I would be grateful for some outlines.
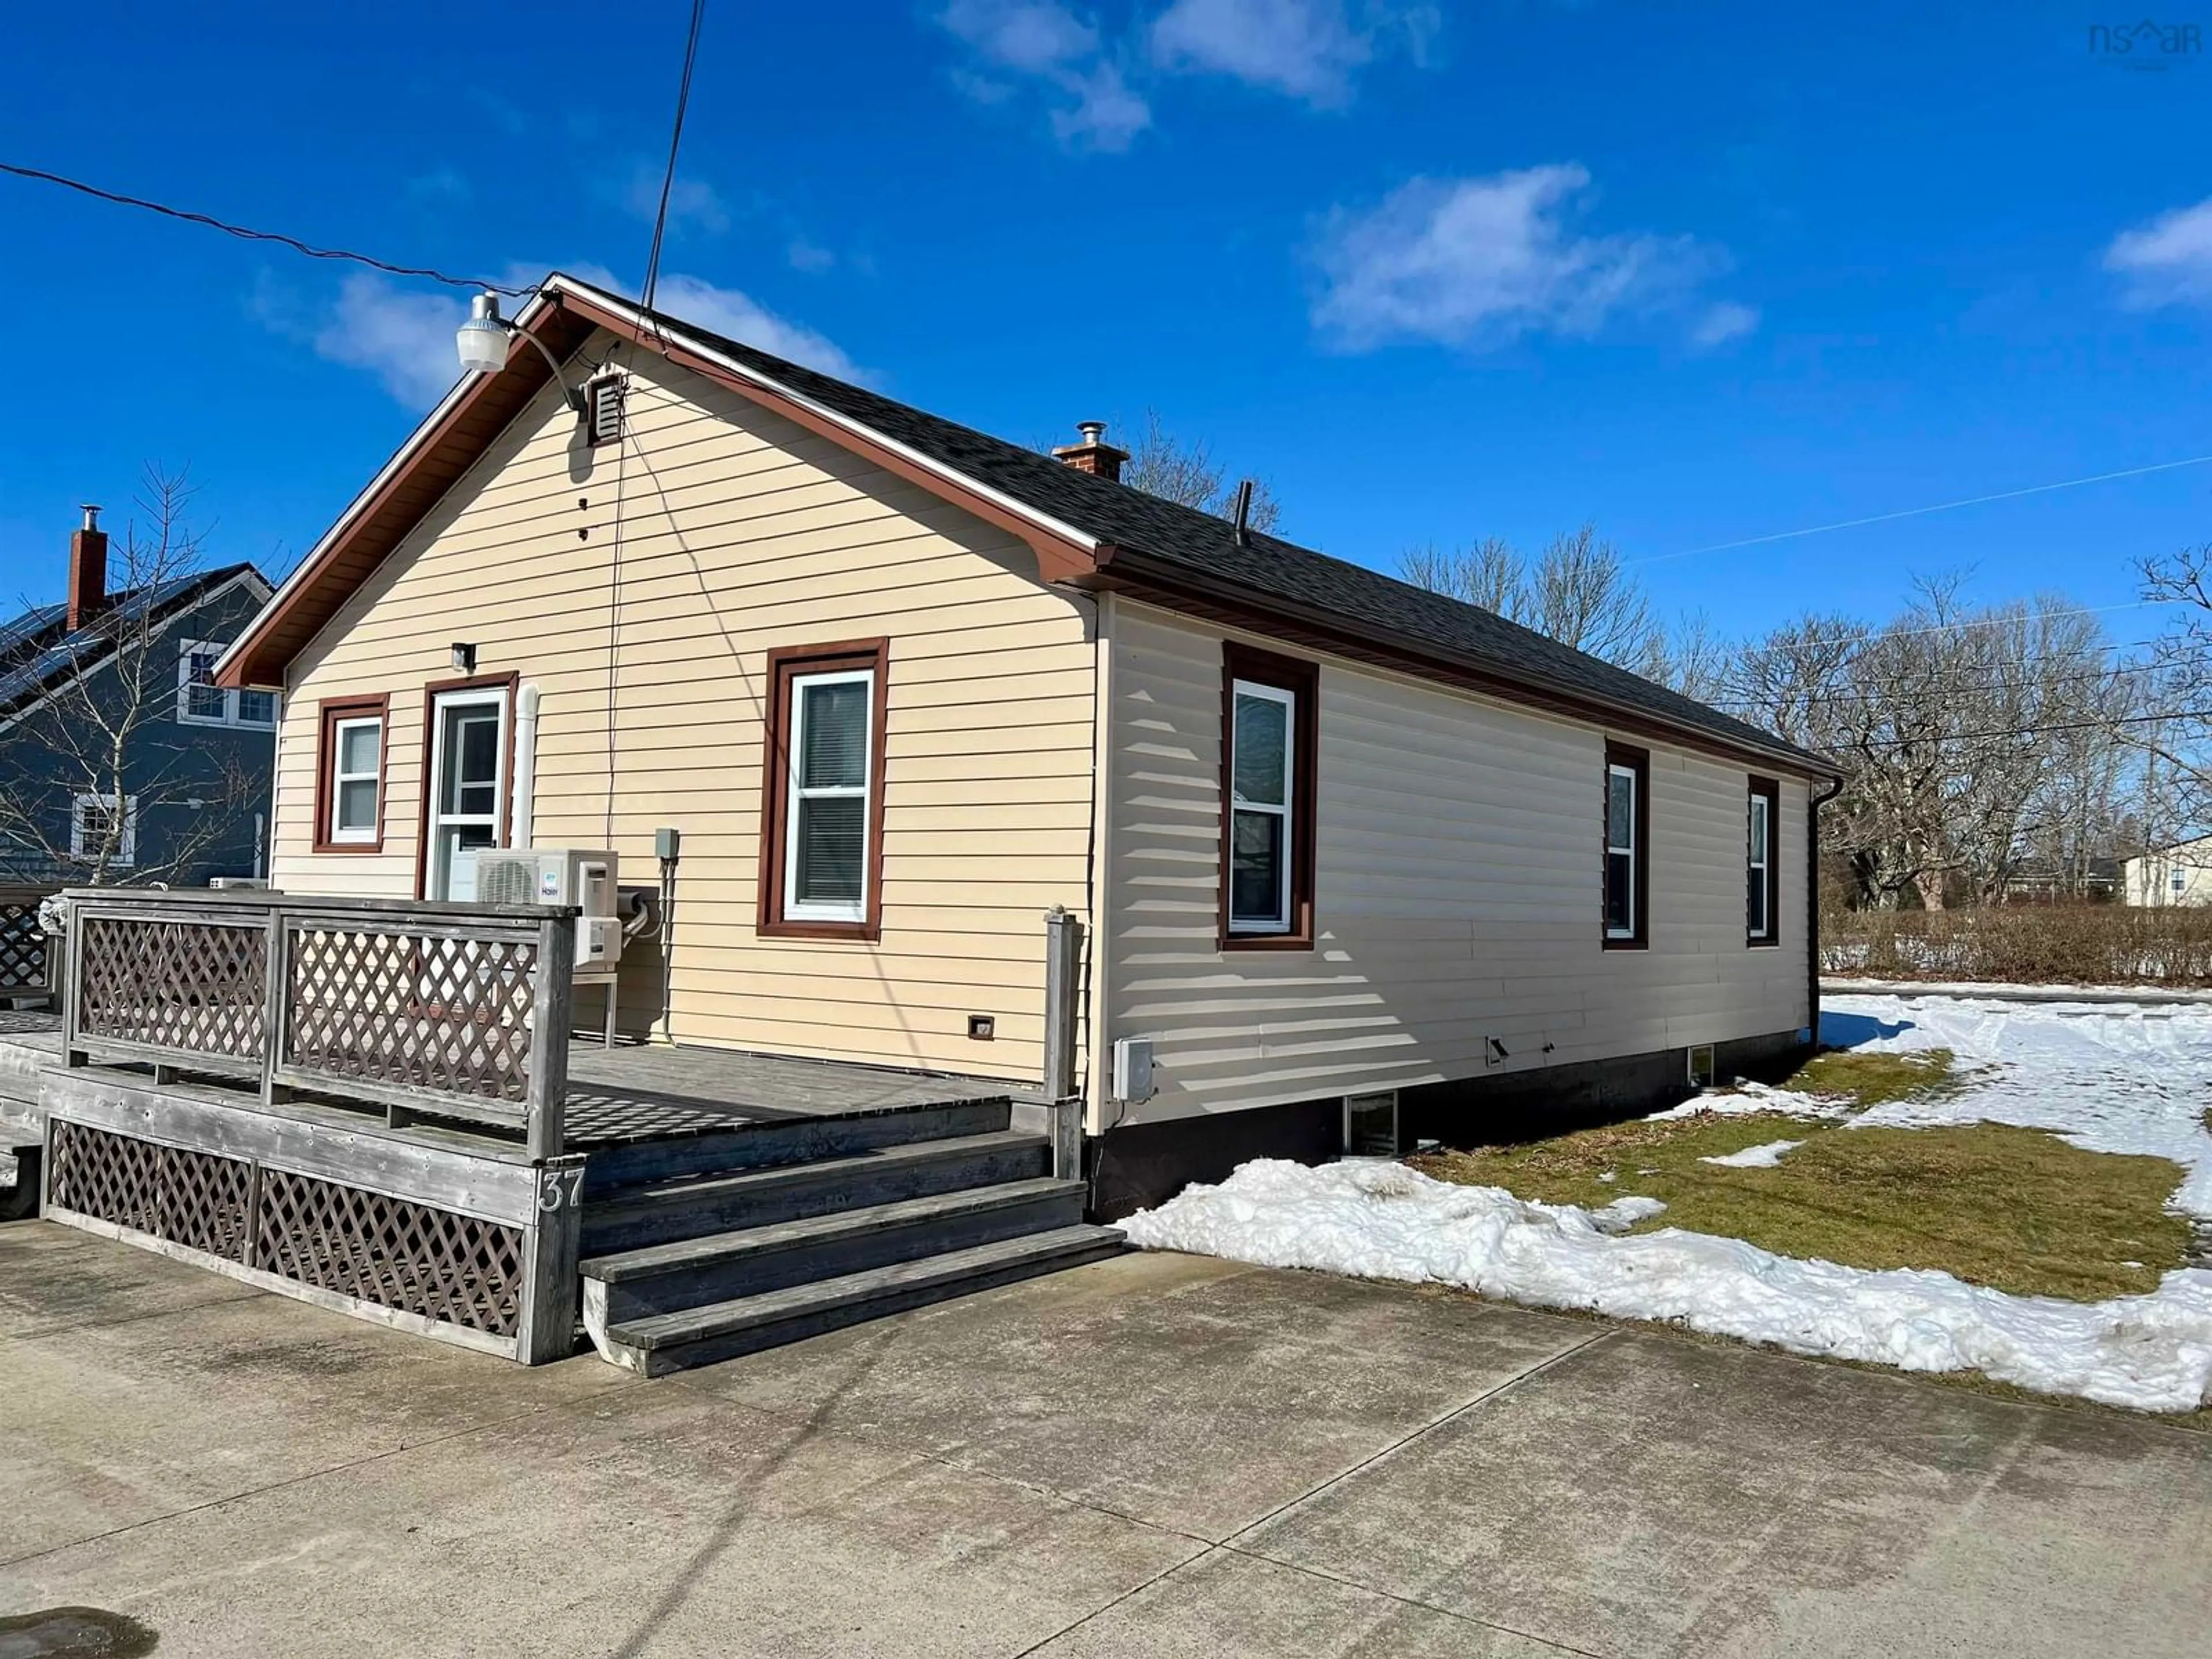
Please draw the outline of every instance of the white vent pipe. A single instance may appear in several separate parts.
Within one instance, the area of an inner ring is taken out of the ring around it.
[[[534,813],[535,750],[541,696],[538,686],[526,683],[519,688],[516,702],[510,847],[524,850],[534,846]]]

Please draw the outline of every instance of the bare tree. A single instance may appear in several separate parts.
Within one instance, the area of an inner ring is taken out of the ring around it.
[[[1664,678],[1669,661],[1666,632],[1640,584],[1626,568],[1614,544],[1598,538],[1594,525],[1587,525],[1553,538],[1533,563],[1506,541],[1494,536],[1452,550],[1430,545],[1409,550],[1400,556],[1400,574],[1410,583],[1481,606],[1572,647],[1651,678]]]
[[[1169,434],[1157,411],[1147,409],[1144,429],[1122,470],[1121,481],[1158,497],[1220,516],[1228,517],[1233,513],[1237,482],[1202,441],[1183,441]],[[1261,532],[1273,532],[1280,520],[1280,504],[1266,480],[1256,478],[1247,522]]]
[[[2145,694],[2146,711],[2160,717],[2140,720],[2137,736],[2144,763],[2142,836],[2146,849],[2191,842],[2212,830],[2212,543],[2142,562],[2145,599],[2179,606],[2178,620],[2156,645],[2154,675]]]
[[[2112,661],[2100,624],[2056,595],[1977,611],[1962,604],[1958,577],[1922,581],[1906,610],[1879,629],[1850,618],[1808,617],[1746,650],[1733,681],[1736,703],[1752,720],[1843,763],[1845,785],[1823,819],[1826,844],[1849,859],[1861,897],[1892,906],[1907,896],[1927,909],[2001,899],[2029,855],[2046,857],[2084,890],[2090,862],[2115,852],[2129,760],[2124,735],[2137,693],[2127,669]]]
[[[186,474],[148,466],[117,556],[110,555],[110,603],[59,647],[67,659],[47,679],[49,687],[0,733],[0,864],[88,885],[168,879],[199,863],[232,832],[256,795],[251,773],[228,760],[211,768],[196,750],[194,731],[173,719],[180,695],[175,620],[152,601],[156,592],[204,568],[204,543],[188,519],[194,490]]]

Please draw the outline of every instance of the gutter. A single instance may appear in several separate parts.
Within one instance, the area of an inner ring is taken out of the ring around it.
[[[1820,853],[1820,808],[1839,794],[1844,781],[1839,775],[1831,780],[1826,790],[1809,797],[1808,817],[1808,859],[1807,932],[1808,944],[1808,1024],[1813,1048],[1817,1051],[1820,1041],[1820,1001],[1821,991],[1819,873]]]

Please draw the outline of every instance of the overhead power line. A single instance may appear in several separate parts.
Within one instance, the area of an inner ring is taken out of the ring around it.
[[[0,172],[32,180],[52,184],[106,202],[209,228],[242,240],[277,244],[313,259],[352,263],[392,275],[420,278],[458,288],[520,297],[536,292],[535,286],[516,287],[455,276],[431,268],[397,264],[353,251],[319,247],[288,234],[238,225],[204,214],[108,190],[46,170],[0,161]]]
[[[1629,562],[1632,565],[1640,566],[1737,550],[2046,493],[2212,463],[2212,453],[1999,492],[1708,545]]]
[[[2160,661],[2118,665],[2054,677],[2039,675],[2032,666],[2001,669],[1986,675],[1946,678],[1939,681],[1901,688],[1901,694],[1918,698],[1969,695],[2011,689],[2033,696],[2065,685],[2110,684],[2130,677],[2170,672],[2179,664]],[[1900,695],[1900,689],[1849,689],[1795,694],[1784,693],[1770,697],[1729,696],[1699,699],[1716,708],[1760,712],[1844,704],[1870,706],[1893,701]],[[2187,666],[2206,666],[2204,659],[2193,659]]]
[[[694,0],[686,39],[666,161],[641,293],[641,306],[648,313],[653,309],[666,223],[704,15],[705,0]]]
[[[1881,740],[1869,744],[1852,743],[1837,745],[1836,753],[1855,750],[1907,748],[1923,744],[1983,738],[2024,738],[2052,732],[2159,723],[2172,720],[2212,720],[2212,708],[2198,710],[2172,710],[2128,717],[2089,719],[2081,720],[1964,731],[1936,730],[1924,737]]]

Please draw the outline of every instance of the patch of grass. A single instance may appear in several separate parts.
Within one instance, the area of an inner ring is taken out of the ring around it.
[[[1635,1231],[1667,1227],[1742,1239],[1778,1255],[1872,1269],[1926,1267],[2010,1292],[2090,1301],[2154,1290],[2164,1270],[2184,1265],[2191,1237],[2187,1222],[2165,1207],[2184,1173],[2171,1159],[2084,1152],[2045,1132],[1988,1123],[1919,1129],[1856,1128],[1763,1114],[1630,1123],[1589,1129],[1542,1141],[1416,1156],[1413,1165],[1438,1180],[1502,1187],[1525,1199],[1594,1207],[1628,1194],[1656,1196],[1669,1206]],[[1718,1167],[1698,1160],[1784,1139],[1804,1142],[1771,1169]]]
[[[1922,1051],[1893,1054],[1833,1049],[1816,1055],[1782,1085],[1795,1091],[1850,1100],[1861,1108],[1900,1100],[1939,1098],[1960,1088],[1966,1078],[1955,1071],[1955,1055],[1948,1048],[1936,1048]]]

